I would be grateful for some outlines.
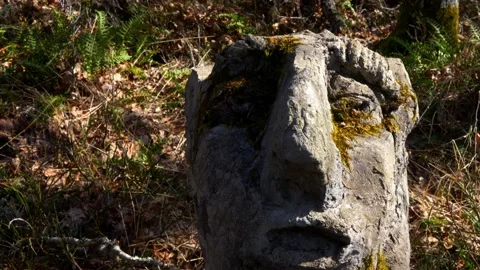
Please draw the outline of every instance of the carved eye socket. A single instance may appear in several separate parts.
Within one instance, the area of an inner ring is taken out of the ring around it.
[[[370,106],[370,102],[368,100],[362,99],[352,99],[351,106],[352,106],[351,108],[356,110],[365,112],[369,112],[372,110],[369,110]]]
[[[223,124],[230,127],[246,128],[250,139],[254,146],[259,147],[262,138],[269,118],[272,106],[276,98],[279,75],[277,76],[258,76],[255,74],[247,74],[228,80],[225,82],[218,83],[210,89],[211,98],[206,101],[204,106],[205,110],[204,117],[202,125],[209,128]]]
[[[361,96],[345,96],[347,97],[342,97],[340,98],[336,101],[332,103],[332,110],[336,111],[340,110],[341,111],[350,111],[352,110],[364,113],[371,113],[374,109],[374,105],[371,100],[365,97]]]

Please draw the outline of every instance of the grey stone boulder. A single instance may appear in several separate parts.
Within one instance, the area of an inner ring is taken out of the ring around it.
[[[408,192],[406,168],[408,159],[404,141],[418,119],[418,107],[407,72],[399,59],[386,58],[364,47],[357,41],[325,31],[319,34],[304,32],[289,36],[263,37],[249,36],[224,50],[212,66],[195,68],[189,79],[186,87],[187,147],[186,154],[190,167],[189,177],[195,200],[199,236],[206,263],[206,269],[385,269],[409,269]]]

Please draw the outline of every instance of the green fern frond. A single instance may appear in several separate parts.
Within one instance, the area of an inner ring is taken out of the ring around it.
[[[8,28],[4,26],[1,26],[0,24],[0,45],[2,45],[2,47],[7,44],[4,43],[8,40],[7,39],[6,36],[5,36],[8,30]]]
[[[111,63],[118,64],[127,61],[131,59],[131,57],[125,49],[122,49],[118,51],[112,51],[112,54],[110,60]]]
[[[97,44],[95,35],[90,34],[86,34],[81,40],[79,44],[78,48],[83,59],[84,65],[84,67],[87,72],[88,73],[92,73],[96,70],[99,65],[99,59],[96,58],[97,54],[96,52],[96,48]]]
[[[92,74],[100,69],[112,64],[110,54],[111,54],[112,46],[111,42],[114,36],[114,31],[111,31],[111,27],[107,21],[106,14],[101,11],[96,11],[96,22],[94,31],[91,33],[88,32],[83,34],[79,39],[77,48],[83,60],[84,68],[87,73]]]
[[[0,26],[0,48],[6,48],[1,55],[9,64],[8,68],[2,68],[2,72],[8,72],[13,77],[18,78],[22,77],[21,81],[38,82],[49,80],[56,75],[56,70],[73,65],[77,62],[81,62],[86,72],[92,74],[100,70],[135,58],[136,63],[145,63],[144,59],[152,56],[144,51],[150,50],[157,39],[156,29],[149,24],[149,11],[144,8],[139,8],[132,12],[133,16],[127,22],[121,22],[117,25],[112,25],[107,14],[102,11],[96,11],[92,14],[93,9],[86,11],[88,16],[95,16],[93,28],[87,29],[87,22],[74,23],[70,17],[55,9],[51,9],[51,22],[38,24],[29,24],[22,22],[15,25]]]
[[[128,41],[132,39],[138,31],[141,31],[145,29],[146,25],[144,21],[145,21],[146,15],[142,13],[140,13],[140,14],[132,18],[128,21],[125,23],[121,24],[118,30],[119,35],[118,36],[120,40],[124,41]]]
[[[32,75],[48,74],[52,71],[51,67],[48,66],[34,58],[30,58],[32,59],[26,59],[17,63],[20,67],[21,66],[29,73],[35,72],[36,73]]]
[[[404,40],[394,36],[392,37],[391,38],[392,42],[398,43],[400,45],[408,52],[406,53],[410,53],[412,52],[414,47],[412,42],[408,42]]]
[[[110,28],[107,24],[107,22],[106,13],[102,11],[97,11],[96,14],[97,28],[96,33],[95,31],[97,37],[100,42],[104,42],[108,40],[110,37],[109,32],[109,28]]]
[[[57,76],[55,69],[60,65],[69,62],[73,54],[70,44],[70,38],[73,33],[73,29],[66,16],[52,10],[52,21],[46,24],[28,24],[24,22],[3,27],[1,31],[9,38],[0,38],[2,47],[6,49],[2,55],[10,64],[10,68],[5,70],[11,77],[31,85],[46,81],[50,81]]]
[[[437,22],[432,20],[428,20],[427,22],[433,30],[432,33],[433,37],[432,35],[431,41],[437,48],[441,53],[446,54],[453,56],[458,50],[457,41],[451,36],[446,34],[442,29],[443,29],[441,25]]]
[[[25,29],[21,34],[20,36],[20,40],[19,45],[23,47],[26,51],[35,51],[37,47],[38,43],[36,42],[40,41],[34,35],[33,30],[29,29]]]
[[[136,45],[136,49],[135,54],[136,57],[140,55],[146,48],[148,45],[148,36],[143,36]]]
[[[480,41],[480,27],[473,22],[474,21],[468,20],[467,21],[467,22],[471,32],[471,41],[474,43],[479,43]]]

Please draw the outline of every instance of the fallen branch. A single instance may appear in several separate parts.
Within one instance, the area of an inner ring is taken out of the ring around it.
[[[47,243],[68,245],[85,248],[86,247],[95,247],[98,251],[110,256],[114,257],[118,257],[123,260],[138,266],[158,266],[162,269],[175,270],[179,270],[175,266],[160,261],[151,257],[144,257],[132,256],[121,250],[121,249],[115,240],[111,240],[105,237],[92,239],[84,238],[79,239],[72,237],[46,237],[42,239]]]

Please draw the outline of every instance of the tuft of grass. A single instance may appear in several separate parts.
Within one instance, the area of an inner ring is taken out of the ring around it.
[[[461,149],[455,140],[451,143],[454,159],[446,164],[436,164],[436,171],[433,175],[436,179],[431,180],[434,186],[430,188],[436,195],[416,196],[412,206],[418,218],[411,224],[414,228],[412,237],[414,253],[413,261],[419,269],[428,269],[433,264],[438,265],[439,269],[478,269],[480,265],[480,236],[479,223],[480,213],[478,193],[480,189],[480,174],[474,146],[471,139],[473,137],[471,133],[466,138],[465,148]]]

